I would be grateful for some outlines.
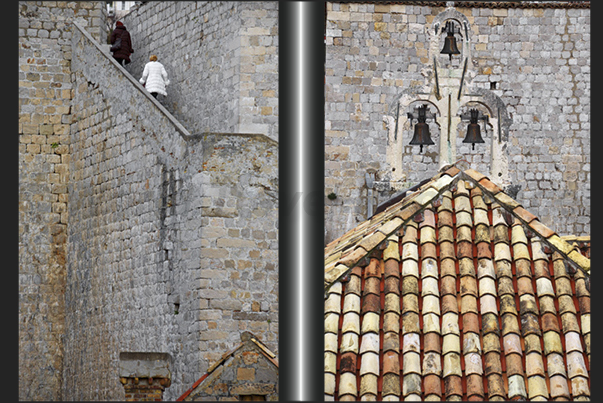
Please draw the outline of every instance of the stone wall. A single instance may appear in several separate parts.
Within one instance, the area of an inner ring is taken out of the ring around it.
[[[168,97],[159,99],[192,133],[218,132],[263,134],[278,141],[278,2],[247,2],[199,1],[195,2],[147,2],[135,8],[122,20],[131,34],[134,50],[131,63],[125,68],[139,80],[151,54],[156,54],[165,67],[172,83],[167,89]]]
[[[512,120],[507,148],[510,182],[523,186],[516,199],[558,233],[582,235],[590,233],[590,9],[577,5],[541,4],[526,8],[514,3],[497,2],[495,6],[484,3],[474,8],[464,7],[457,1],[457,9],[469,19],[472,63],[469,68],[472,72],[468,86],[491,91],[502,99]],[[387,182],[391,169],[387,162],[388,132],[383,116],[396,116],[391,106],[401,93],[426,85],[434,78],[428,53],[428,32],[435,17],[446,9],[445,2],[434,2],[435,6],[405,2],[382,4],[378,2],[327,3],[325,111],[325,195],[334,192],[338,197],[333,200],[325,198],[326,243],[332,240],[367,218],[367,189],[364,176],[367,171],[376,171],[376,182]],[[405,146],[403,165],[409,187],[433,175],[438,169],[439,154],[437,146],[429,146],[420,153],[418,146]],[[478,143],[474,150],[462,141],[466,132],[460,129],[456,141],[458,158],[464,158],[476,169],[488,175],[490,167],[490,151]],[[375,200],[375,205],[388,199],[395,191],[382,185]],[[494,132],[490,131],[483,136],[487,142]],[[411,139],[410,125],[404,135]],[[436,143],[439,133],[435,129],[433,138]]]
[[[201,200],[201,222],[203,237],[201,241],[200,279],[201,319],[206,321],[206,326],[202,331],[200,344],[203,358],[211,363],[215,361],[237,341],[239,331],[248,331],[254,333],[274,352],[278,351],[278,168],[277,160],[278,143],[261,135],[212,135],[203,135],[203,171],[194,175],[191,180],[203,189]]]
[[[276,239],[273,244],[244,231],[249,228],[276,227],[276,200],[271,192],[276,185],[277,159],[276,143],[262,136],[218,134],[207,137],[190,134],[120,66],[82,33],[74,34],[72,68],[74,121],[71,127],[70,197],[65,307],[66,315],[64,397],[77,400],[100,399],[124,399],[123,388],[116,377],[119,353],[126,351],[164,352],[173,356],[172,385],[164,393],[166,401],[179,396],[214,359],[237,342],[241,330],[251,329],[276,350],[277,326]],[[255,197],[248,199],[236,199],[249,193]],[[214,245],[218,254],[206,252]],[[218,235],[218,229],[229,231]]]
[[[19,253],[19,399],[24,400],[62,400],[63,349],[65,325],[64,299],[67,250],[67,225],[69,221],[68,202],[68,185],[70,158],[70,125],[72,120],[71,99],[73,95],[71,79],[71,50],[72,21],[79,21],[96,39],[100,38],[104,29],[105,8],[103,2],[51,2],[29,1],[19,3]]]
[[[19,395],[21,400],[124,400],[125,393],[117,373],[120,352],[164,352],[173,357],[172,383],[163,396],[169,401],[177,397],[199,377],[215,359],[238,343],[240,333],[250,329],[275,352],[278,347],[278,282],[277,237],[278,143],[261,134],[230,133],[192,134],[100,47],[105,41],[105,2],[20,2],[19,9]],[[277,134],[277,129],[271,126],[267,132]],[[179,76],[170,77],[177,86]]]

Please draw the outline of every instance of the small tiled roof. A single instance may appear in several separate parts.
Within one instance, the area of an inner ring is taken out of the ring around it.
[[[202,376],[184,393],[175,401],[182,401],[188,397],[204,380],[218,368],[226,362],[229,358],[234,356],[246,343],[253,343],[262,355],[276,367],[278,368],[278,361],[275,354],[264,344],[256,338],[256,336],[249,332],[244,332],[241,336],[242,342],[231,350],[223,354],[221,358],[209,367],[206,373]]]
[[[358,226],[325,247],[325,400],[464,400],[563,399],[586,400],[590,399],[590,260],[579,252],[578,246],[565,241],[483,175],[471,169],[463,171],[454,166],[436,176],[417,191]]]

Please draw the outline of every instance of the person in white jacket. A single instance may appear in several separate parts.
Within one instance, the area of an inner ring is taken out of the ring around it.
[[[167,97],[166,87],[170,82],[168,79],[167,73],[163,65],[157,61],[157,55],[150,55],[150,61],[145,66],[140,82],[141,84],[145,84],[146,90],[152,94],[156,99],[158,94],[161,94]]]

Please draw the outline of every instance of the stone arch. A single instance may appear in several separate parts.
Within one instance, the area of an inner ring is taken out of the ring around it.
[[[446,21],[451,20],[457,23],[460,27],[461,45],[459,50],[461,51],[461,58],[464,59],[471,60],[470,24],[468,18],[463,14],[451,7],[450,7],[434,17],[431,27],[428,33],[430,37],[430,59],[435,60],[439,68],[441,64],[440,57],[440,41],[442,34],[441,30],[445,25]]]
[[[509,115],[505,104],[500,97],[490,90],[479,88],[471,88],[470,93],[462,97],[462,102],[461,107],[470,102],[476,102],[486,107],[490,114],[490,119],[496,119],[499,123],[500,128],[499,137],[499,141],[508,141],[509,130],[512,123],[512,119]],[[494,129],[498,131],[498,127]]]

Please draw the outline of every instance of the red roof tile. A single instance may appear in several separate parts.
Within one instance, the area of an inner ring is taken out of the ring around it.
[[[338,358],[325,360],[325,397],[337,400],[407,400],[437,398],[471,400],[589,398],[590,332],[590,261],[583,251],[586,243],[558,236],[480,173],[470,170],[463,172],[454,166],[424,184],[419,191],[396,202],[325,248],[326,273],[325,278],[325,350]],[[348,281],[339,281],[345,274]]]

